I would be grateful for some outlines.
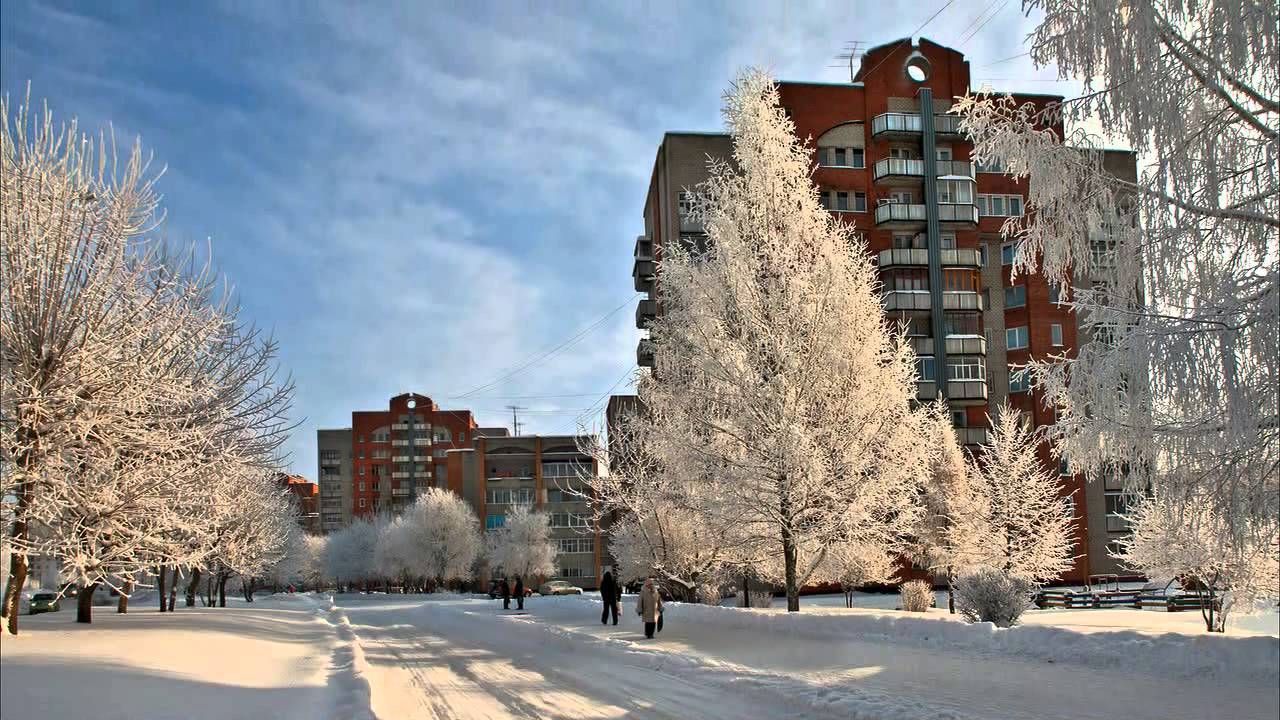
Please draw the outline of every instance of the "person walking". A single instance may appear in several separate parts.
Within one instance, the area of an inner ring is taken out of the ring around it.
[[[525,589],[521,577],[517,575],[515,586],[515,593],[519,610],[523,610],[523,605],[525,597]]]
[[[508,583],[507,578],[503,577],[500,582],[500,593],[503,600],[503,610],[510,610],[510,587]]]
[[[607,624],[608,615],[612,614],[613,625],[618,625],[618,606],[620,602],[617,585],[611,572],[606,571],[600,586],[600,589],[603,607],[601,619],[602,624]]]
[[[637,614],[641,616],[644,626],[645,637],[649,639],[653,638],[658,621],[661,615],[662,605],[661,598],[653,577],[649,577],[644,582],[637,599]]]

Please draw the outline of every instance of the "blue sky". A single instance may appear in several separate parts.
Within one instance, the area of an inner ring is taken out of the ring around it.
[[[510,425],[509,402],[523,405],[526,432],[570,432],[578,415],[612,391],[626,391],[636,343],[630,275],[631,253],[657,144],[665,130],[718,130],[720,96],[732,75],[746,64],[770,67],[781,79],[848,81],[847,69],[829,67],[848,40],[875,45],[909,34],[945,3],[566,2],[370,3],[277,2],[189,3],[74,3],[4,0],[0,10],[0,88],[13,98],[47,99],[58,118],[77,117],[85,130],[112,124],[119,139],[139,137],[161,167],[167,237],[212,245],[214,261],[238,292],[246,318],[274,333],[281,345],[281,363],[296,381],[295,419],[302,422],[289,444],[294,472],[315,476],[315,428],[348,426],[352,409],[379,409],[398,392],[421,391],[449,409],[470,408],[483,424]],[[920,34],[956,47],[984,9],[999,10],[961,49],[970,57],[975,82],[1033,92],[1068,92],[1024,57],[983,68],[1021,52],[1030,23],[1013,3],[952,1]],[[564,351],[465,400],[451,399],[505,374],[626,302],[622,309]]]

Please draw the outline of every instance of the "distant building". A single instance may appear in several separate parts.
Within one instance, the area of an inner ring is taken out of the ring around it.
[[[300,476],[280,473],[279,482],[283,488],[290,492],[294,499],[299,519],[299,524],[306,533],[321,533],[321,521],[319,511],[320,491],[318,485],[307,480]]]
[[[396,512],[412,503],[418,490],[430,487],[446,487],[446,450],[470,447],[478,426],[469,410],[441,410],[428,396],[407,392],[390,399],[386,410],[351,412],[351,428],[318,430],[317,436],[320,490],[320,515],[322,531],[329,532],[344,527],[355,517],[370,517],[380,512]]]
[[[550,515],[553,535],[558,547],[557,572],[550,579],[563,580],[588,589],[597,588],[603,571],[614,563],[604,547],[602,529],[593,522],[591,504],[572,492],[586,489],[580,477],[598,475],[599,469],[593,459],[578,448],[578,435],[527,436],[504,435],[475,438],[472,447],[448,451],[448,488],[466,499],[476,511],[486,532],[505,525],[507,511],[519,504],[530,505]]]

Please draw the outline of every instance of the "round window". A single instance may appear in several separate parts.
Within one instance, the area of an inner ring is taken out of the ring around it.
[[[414,409],[416,406],[416,399],[410,398],[407,402],[407,407],[410,409]]]
[[[930,74],[930,65],[927,59],[917,51],[910,56],[905,65],[905,72],[908,78],[914,82],[921,83],[927,80]]]

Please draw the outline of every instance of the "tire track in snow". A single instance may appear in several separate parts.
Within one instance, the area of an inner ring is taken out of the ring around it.
[[[317,608],[317,620],[328,625],[334,630],[335,638],[331,654],[328,687],[334,695],[332,720],[378,720],[372,711],[370,685],[365,672],[367,665],[357,637],[353,631],[345,614],[329,599],[328,610]]]

